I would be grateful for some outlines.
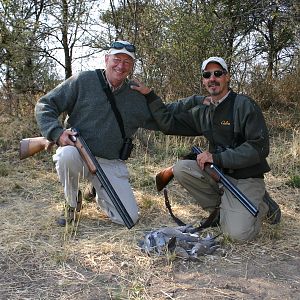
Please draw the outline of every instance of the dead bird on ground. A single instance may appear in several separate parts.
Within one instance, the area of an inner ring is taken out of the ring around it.
[[[174,253],[178,256],[184,258],[195,258],[202,255],[212,254],[215,250],[219,248],[220,246],[216,239],[220,234],[214,237],[209,234],[203,238],[195,233],[190,233],[194,227],[191,225],[184,225],[186,226],[174,227],[176,228],[168,227],[164,227],[145,233],[144,239],[138,242],[138,244],[142,251],[149,255],[152,253],[155,253],[159,255],[165,254],[167,252]]]

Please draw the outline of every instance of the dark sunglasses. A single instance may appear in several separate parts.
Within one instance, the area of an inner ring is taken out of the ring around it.
[[[121,49],[125,48],[128,52],[135,52],[136,50],[135,46],[131,44],[124,44],[120,42],[114,42],[111,44],[111,48],[118,49],[118,50]]]
[[[203,78],[208,79],[213,75],[218,78],[222,76],[222,75],[228,73],[224,70],[217,70],[212,72],[206,71],[205,70],[202,74]]]

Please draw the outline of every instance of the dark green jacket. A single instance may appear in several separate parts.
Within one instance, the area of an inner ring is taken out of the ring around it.
[[[178,101],[181,103],[199,103],[194,107],[182,107],[181,111],[176,110],[172,112],[165,106],[160,98],[152,92],[147,97],[149,107],[161,130],[166,134],[192,136],[202,135],[206,137],[209,142],[209,150],[213,155],[213,160],[215,164],[223,169],[225,173],[235,178],[263,177],[264,173],[269,171],[270,169],[266,159],[269,153],[269,136],[265,121],[261,110],[257,104],[250,98],[244,95],[238,94],[231,91],[226,99],[217,106],[210,104],[203,104],[204,96],[194,96]]]

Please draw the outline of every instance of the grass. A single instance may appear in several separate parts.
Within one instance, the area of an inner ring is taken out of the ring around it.
[[[173,256],[148,256],[141,252],[137,244],[147,230],[167,226],[175,226],[164,205],[162,194],[156,192],[154,182],[156,173],[165,167],[173,164],[193,144],[205,146],[202,139],[186,139],[156,135],[147,132],[143,133],[151,146],[147,147],[137,141],[133,156],[128,162],[133,187],[140,209],[140,222],[130,230],[112,223],[96,207],[95,203],[84,203],[78,227],[75,235],[65,237],[65,229],[56,226],[55,220],[62,208],[63,193],[49,154],[45,152],[19,162],[18,155],[18,145],[20,138],[18,130],[14,129],[14,136],[10,136],[7,129],[13,126],[23,126],[21,121],[5,119],[0,130],[1,147],[0,182],[0,231],[0,267],[2,271],[0,282],[0,291],[2,299],[132,299],[136,300],[173,299],[298,299],[300,294],[299,286],[300,252],[299,240],[300,220],[299,188],[286,184],[291,177],[297,175],[299,163],[297,144],[298,137],[294,132],[272,136],[270,159],[272,170],[266,177],[266,182],[269,193],[280,205],[283,217],[280,225],[263,224],[262,231],[257,240],[247,243],[236,243],[224,235],[220,237],[222,251],[192,261],[180,259]],[[205,212],[194,203],[190,196],[173,180],[169,185],[169,194],[174,214],[187,222],[192,222],[206,216]],[[217,235],[219,229],[208,229],[204,234],[210,232]],[[28,137],[25,124],[21,131]],[[285,164],[288,157],[289,167]]]
[[[9,171],[6,165],[2,163],[0,163],[0,177],[5,177],[9,175]]]

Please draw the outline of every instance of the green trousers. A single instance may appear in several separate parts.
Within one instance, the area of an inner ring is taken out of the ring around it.
[[[258,208],[259,212],[257,217],[252,216],[248,210],[224,187],[220,184],[216,183],[211,177],[201,170],[196,161],[192,160],[180,160],[175,165],[173,169],[175,178],[192,196],[196,201],[204,210],[211,211],[216,207],[220,205],[220,225],[223,232],[229,235],[233,239],[241,241],[246,241],[253,240],[258,234],[261,228],[262,219],[265,217],[268,211],[268,206],[263,202],[263,198],[265,191],[265,186],[264,179],[260,178],[250,178],[237,180],[228,176],[225,176]]]

